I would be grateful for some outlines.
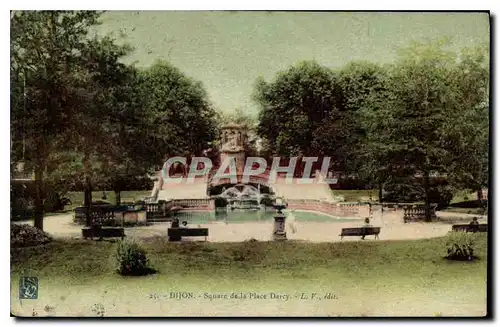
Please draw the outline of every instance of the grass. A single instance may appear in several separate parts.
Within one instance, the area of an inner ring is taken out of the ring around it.
[[[366,279],[426,278],[432,275],[443,280],[458,279],[471,274],[485,277],[486,269],[486,235],[478,234],[476,253],[484,260],[473,263],[451,263],[443,259],[445,255],[445,238],[408,241],[356,242],[332,243],[276,242],[249,241],[241,243],[170,243],[164,238],[159,237],[139,242],[145,247],[153,267],[159,270],[161,275],[166,276],[202,275],[210,278],[223,272],[235,277],[258,275],[264,272],[282,277],[323,279],[328,278],[337,278],[360,282]],[[54,278],[63,277],[83,279],[104,278],[120,279],[114,272],[113,256],[116,250],[116,243],[104,241],[56,240],[49,244],[37,248],[21,249],[11,249],[11,274],[18,274],[26,270],[40,277]]]
[[[453,224],[469,224],[471,221],[471,217],[467,216],[457,216],[445,217],[441,216],[438,220],[442,223]],[[479,218],[479,223],[485,223],[481,217],[477,217]]]
[[[43,306],[50,305],[56,308],[56,315],[64,311],[76,315],[95,315],[95,305],[103,309],[101,315],[208,315],[299,315],[360,316],[385,315],[452,315],[482,314],[485,309],[487,254],[486,235],[478,235],[476,253],[481,259],[471,262],[445,260],[445,238],[408,241],[377,241],[330,243],[278,242],[207,243],[203,242],[173,244],[160,237],[143,240],[139,243],[146,249],[151,266],[159,272],[153,275],[137,277],[120,276],[115,271],[117,267],[114,259],[117,243],[104,241],[58,240],[38,248],[11,250],[11,298],[15,299],[19,275],[38,276],[42,291],[38,311],[43,311]],[[292,300],[288,302],[273,300],[244,301],[210,300],[204,297],[206,293],[219,294],[232,292],[285,293],[296,297],[300,294],[333,292],[341,300],[323,301]],[[169,292],[192,292],[199,297],[195,300],[165,300]],[[15,309],[25,315],[31,315],[30,307],[23,309],[19,306]]]
[[[373,189],[371,190],[332,190],[333,194],[337,196],[340,195],[344,196],[345,202],[352,202],[365,201],[370,198],[371,194],[373,201],[379,201],[378,194],[378,190]],[[451,202],[451,203],[455,203],[464,201],[464,199],[475,199],[475,195],[465,190],[466,191],[460,191],[455,194]]]
[[[340,195],[344,197],[345,202],[359,202],[366,201],[370,198],[370,194],[372,197],[372,201],[378,201],[378,190],[332,190],[332,191],[335,196],[339,196]]]
[[[332,190],[333,194],[337,196],[342,195],[346,202],[360,202],[367,201],[371,195],[373,201],[378,201],[378,190],[372,189],[374,190]],[[476,193],[472,193],[468,190],[462,190],[455,193],[450,203],[453,204],[471,200],[475,200],[477,197]],[[443,211],[462,213],[478,214],[483,214],[482,208],[470,208],[466,209],[462,208],[447,208]]]
[[[449,212],[471,214],[477,215],[481,215],[485,214],[485,212],[483,208],[459,208],[449,207],[445,209],[442,211]]]
[[[475,192],[471,193],[470,190],[460,190],[455,193],[450,203],[451,204],[467,201],[471,200],[475,200],[477,199],[477,195]]]
[[[73,211],[77,207],[83,206],[84,200],[84,192],[69,192],[64,195],[69,198],[72,204],[65,206],[64,210],[61,211],[45,213],[44,216],[47,217],[61,215],[66,214]],[[121,191],[121,202],[134,202],[142,199],[151,195],[151,190],[144,190],[140,191]],[[92,197],[93,201],[101,200],[108,202],[112,204],[116,204],[116,195],[114,191],[106,191],[107,200],[102,199],[103,191],[92,191]],[[34,218],[24,219],[25,220],[29,220]]]

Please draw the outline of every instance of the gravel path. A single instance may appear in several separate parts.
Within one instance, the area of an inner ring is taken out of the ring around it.
[[[381,227],[380,240],[398,240],[430,238],[444,236],[451,228],[451,224],[446,222],[424,223],[415,222],[404,224],[401,210],[395,211],[385,211],[382,215],[379,211],[375,212],[371,221],[372,225]],[[272,239],[273,223],[269,222],[224,223],[219,221],[202,224],[194,224],[190,226],[209,228],[209,236],[207,240],[211,242],[235,242],[244,241],[252,238],[263,241]],[[352,222],[338,221],[333,217],[330,222],[316,222],[294,221],[295,234],[289,223],[287,226],[287,233],[288,239],[315,242],[336,242],[341,240],[339,236],[342,228],[362,226],[362,221],[354,218]],[[56,238],[81,238],[81,226],[72,222],[72,214],[63,214],[46,217],[44,221],[44,230]],[[136,238],[146,238],[158,236],[166,236],[170,223],[157,223],[147,226],[125,228],[127,237]],[[465,218],[472,218],[474,215],[452,213],[448,212],[438,212],[439,217],[449,219],[456,217]],[[359,237],[346,237],[343,241],[359,240]],[[487,217],[483,215],[479,222],[483,223],[487,221]]]

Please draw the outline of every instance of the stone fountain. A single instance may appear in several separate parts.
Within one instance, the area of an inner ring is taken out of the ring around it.
[[[226,199],[228,203],[228,210],[260,210],[260,204],[259,202],[260,198],[260,193],[258,189],[251,185],[239,184],[224,190],[219,196],[220,197]]]

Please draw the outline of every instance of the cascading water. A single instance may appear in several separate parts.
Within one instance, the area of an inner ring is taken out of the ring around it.
[[[256,210],[260,209],[260,204],[261,196],[260,189],[255,187],[251,185],[243,184],[238,184],[223,190],[223,191],[218,197],[223,198],[227,201],[229,210],[239,209],[237,210]]]

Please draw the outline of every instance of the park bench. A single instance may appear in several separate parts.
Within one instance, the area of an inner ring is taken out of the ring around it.
[[[418,221],[425,220],[425,205],[408,205],[403,207],[404,211],[404,217],[403,215],[404,223],[406,223],[412,221]],[[433,219],[437,218],[436,212],[437,204],[431,204],[430,207],[431,215],[431,219]]]
[[[124,228],[120,227],[102,226],[96,225],[95,226],[87,227],[82,228],[82,234],[85,239],[90,238],[90,239],[97,238],[101,239],[106,238],[111,238],[118,237],[122,238],[125,237]]]
[[[380,232],[381,227],[357,227],[355,228],[343,228],[341,233],[340,235],[342,240],[344,236],[365,236],[374,235],[376,240],[377,239]]]
[[[457,224],[452,226],[452,231],[456,231],[473,232],[488,232],[488,224],[471,225],[469,224]]]
[[[182,237],[194,237],[203,236],[205,237],[205,241],[207,240],[208,232],[208,228],[170,228],[169,227],[168,232],[169,241],[181,241]]]

